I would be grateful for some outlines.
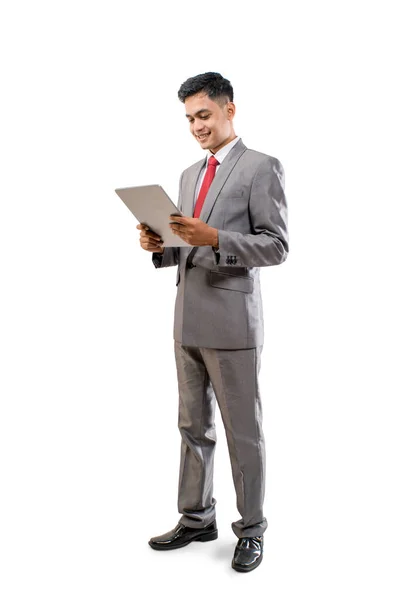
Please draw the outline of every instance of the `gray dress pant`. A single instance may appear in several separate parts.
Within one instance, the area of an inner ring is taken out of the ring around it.
[[[267,521],[263,515],[263,507],[265,484],[265,448],[262,427],[262,412],[258,381],[262,347],[239,350],[225,350],[184,346],[175,340],[175,353],[179,394],[179,419],[178,424],[182,439],[178,499],[178,510],[182,516],[179,522],[188,527],[199,528],[208,526],[215,518],[215,500],[213,496],[213,463],[216,440],[214,418],[216,397],[219,407],[226,434],[237,501],[237,507],[242,519],[232,523],[232,529],[238,538],[261,536],[267,528]]]

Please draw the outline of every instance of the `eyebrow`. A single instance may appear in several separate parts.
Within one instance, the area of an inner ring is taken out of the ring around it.
[[[201,109],[196,112],[194,116],[196,116],[200,114],[200,113],[207,112],[212,112],[208,109],[204,108],[205,109]],[[187,114],[186,113],[186,117],[190,117],[193,115]]]

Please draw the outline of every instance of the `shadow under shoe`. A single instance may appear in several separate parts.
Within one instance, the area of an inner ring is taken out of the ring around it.
[[[160,536],[151,538],[148,543],[154,550],[170,550],[183,547],[194,541],[205,542],[214,540],[218,538],[218,531],[216,521],[214,521],[208,526],[202,529],[186,527],[180,523],[172,530]]]

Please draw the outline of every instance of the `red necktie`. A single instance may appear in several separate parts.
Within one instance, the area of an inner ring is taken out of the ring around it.
[[[207,193],[216,173],[216,168],[219,164],[219,163],[214,156],[211,156],[208,161],[207,171],[206,172],[202,183],[196,203],[193,218],[199,218]]]

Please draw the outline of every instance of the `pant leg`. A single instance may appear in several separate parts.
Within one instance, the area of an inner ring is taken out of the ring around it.
[[[237,507],[242,519],[232,523],[232,528],[237,537],[250,537],[262,535],[268,526],[267,521],[263,515],[263,507],[265,488],[265,446],[262,428],[262,410],[258,379],[262,346],[257,348],[237,350],[201,349],[219,406],[226,433],[237,500]]]
[[[196,528],[207,527],[215,518],[215,500],[212,496],[213,486],[213,477],[214,455],[216,441],[215,424],[215,397],[205,365],[199,348],[183,346],[175,341],[175,355],[177,371],[179,396],[179,415],[178,424],[181,435],[181,454],[178,496],[178,511],[183,515],[180,520],[183,525]]]

